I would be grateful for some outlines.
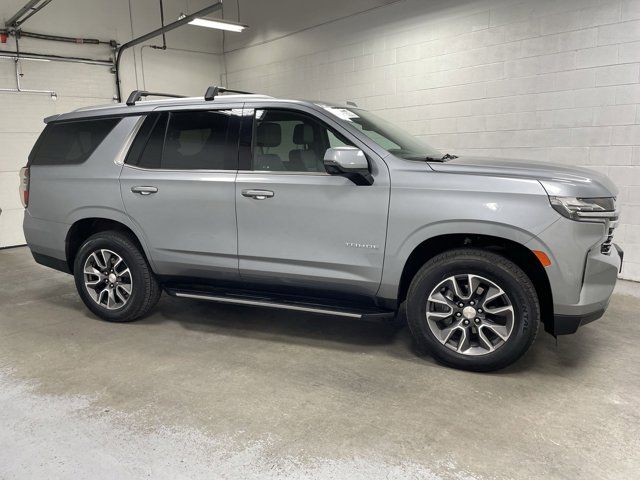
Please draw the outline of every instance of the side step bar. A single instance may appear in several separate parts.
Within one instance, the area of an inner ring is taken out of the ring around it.
[[[169,295],[181,298],[186,298],[231,304],[270,308],[303,312],[338,316],[375,321],[393,317],[396,312],[380,309],[366,308],[318,303],[314,301],[257,295],[241,294],[222,292],[214,292],[183,290],[171,288],[164,288]]]

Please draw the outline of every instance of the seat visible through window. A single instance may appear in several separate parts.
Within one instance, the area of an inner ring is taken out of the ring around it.
[[[300,123],[294,126],[293,135],[293,141],[297,147],[289,152],[289,163],[287,166],[288,169],[294,171],[324,171],[323,159],[318,154],[317,150],[314,149],[314,129],[310,124]]]
[[[324,165],[324,157],[326,150],[332,146],[345,145],[351,145],[343,136],[331,129],[319,120],[310,115],[299,112],[288,110],[273,109],[273,110],[256,110],[256,123],[253,152],[253,170],[264,171],[311,172],[326,173]]]
[[[281,145],[282,133],[280,124],[269,122],[262,122],[257,126],[256,133],[257,138],[256,143],[257,150],[254,165],[254,170],[265,170],[280,171],[284,170],[284,165],[280,156],[276,153],[270,153],[270,149],[279,147]]]

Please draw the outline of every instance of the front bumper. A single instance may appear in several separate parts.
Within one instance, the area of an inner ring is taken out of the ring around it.
[[[580,315],[560,315],[558,314],[554,315],[553,335],[566,335],[575,333],[579,327],[592,322],[600,318],[605,314],[606,307],[588,314]]]
[[[552,334],[563,335],[575,333],[579,327],[594,321],[602,317],[608,305],[616,283],[618,274],[621,270],[624,253],[618,245],[614,245],[614,248],[609,255],[604,255],[599,252],[589,255],[586,262],[584,279],[580,293],[580,301],[574,305],[567,305],[555,306],[555,310]]]
[[[525,244],[530,250],[540,250],[548,254],[552,264],[545,268],[549,282],[553,305],[553,312],[543,318],[545,329],[549,334],[558,335],[573,333],[582,325],[601,317],[607,307],[621,267],[622,259],[622,251],[616,247],[607,249],[602,246],[610,237],[610,222],[579,222],[560,217],[556,222]]]

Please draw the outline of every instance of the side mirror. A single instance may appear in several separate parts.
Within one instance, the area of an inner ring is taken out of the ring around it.
[[[353,182],[357,185],[371,185],[375,182],[369,171],[369,166],[368,161],[363,151],[355,147],[346,146],[327,149],[324,158],[324,164],[328,174],[344,176]]]

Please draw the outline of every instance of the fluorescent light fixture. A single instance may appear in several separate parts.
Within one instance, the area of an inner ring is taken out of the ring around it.
[[[237,32],[242,32],[248,26],[241,24],[231,22],[219,20],[211,20],[203,18],[197,18],[189,22],[189,24],[199,26],[216,29]]]

